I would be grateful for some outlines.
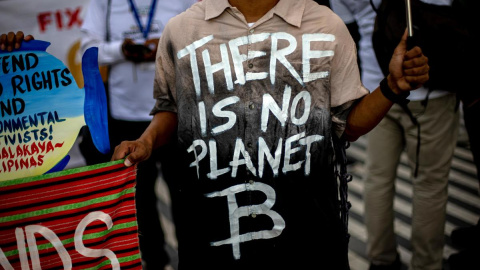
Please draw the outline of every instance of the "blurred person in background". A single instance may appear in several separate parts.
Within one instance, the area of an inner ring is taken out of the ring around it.
[[[106,84],[109,115],[109,131],[112,153],[114,147],[124,140],[131,140],[140,136],[149,124],[152,118],[149,113],[155,102],[152,96],[155,72],[155,60],[157,52],[158,42],[168,21],[173,17],[188,9],[196,0],[91,0],[82,27],[81,51],[93,47],[99,47],[98,57],[99,65],[108,66],[108,79]],[[155,191],[155,185],[159,172],[156,162],[161,161],[164,179],[170,184],[172,176],[168,175],[168,169],[174,167],[174,153],[166,147],[156,152],[149,159],[138,166],[136,190],[136,201],[140,248],[146,269],[163,269],[169,262],[169,257],[164,247],[165,241],[157,207],[157,197]],[[80,149],[88,165],[109,161],[111,155],[101,155],[95,148],[91,142],[90,136],[86,132],[80,145]],[[175,191],[171,187],[172,201]]]
[[[367,172],[364,178],[365,223],[367,231],[367,256],[370,261],[370,270],[390,269],[399,270],[402,266],[397,248],[396,237],[394,229],[394,215],[393,202],[395,195],[395,181],[402,152],[406,151],[412,171],[411,181],[413,186],[412,209],[412,231],[411,238],[412,252],[411,269],[442,269],[444,238],[444,230],[446,214],[448,176],[459,127],[459,116],[455,94],[441,89],[429,89],[422,87],[410,92],[408,106],[421,128],[421,134],[417,133],[417,125],[413,123],[407,111],[398,104],[393,105],[385,117],[367,136]],[[372,42],[376,13],[371,4],[378,8],[382,0],[331,0],[332,10],[338,14],[348,23],[355,19],[358,25],[360,34],[359,51],[362,81],[366,88],[373,91],[384,76],[376,57]],[[438,5],[450,5],[452,0],[426,1]],[[425,107],[422,102],[428,97],[429,101]],[[420,142],[420,151],[417,156],[417,146]],[[418,168],[418,176],[414,176],[415,169]]]
[[[477,18],[480,7],[480,1],[474,0],[455,0],[453,4],[461,11],[468,24],[467,27],[472,34],[471,47],[467,49],[472,52],[470,60],[472,64],[468,70],[469,73],[467,77],[471,79],[464,82],[465,90],[459,93],[459,97],[462,102],[464,121],[469,140],[469,146],[472,153],[477,172],[477,178],[480,186],[480,127],[479,123],[480,115],[480,88],[477,83],[476,78],[480,72],[480,54],[475,53],[478,49],[478,41],[480,37],[480,31]],[[459,252],[452,254],[448,259],[450,270],[476,269],[480,269],[480,261],[479,257],[480,251],[480,218],[475,226],[471,226],[458,228],[452,231],[451,236],[452,244],[459,249]]]

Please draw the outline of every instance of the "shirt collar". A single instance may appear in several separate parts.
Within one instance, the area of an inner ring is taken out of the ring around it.
[[[231,7],[230,3],[226,0],[204,0],[202,1],[206,1],[205,16],[205,20],[209,20],[217,17],[223,13],[227,8]]]
[[[280,0],[277,4],[273,9],[273,13],[277,15],[290,24],[297,27],[300,27],[305,7],[306,0]],[[205,20],[209,20],[215,18],[219,16],[228,8],[232,7],[228,0],[202,0],[207,2],[206,3]]]

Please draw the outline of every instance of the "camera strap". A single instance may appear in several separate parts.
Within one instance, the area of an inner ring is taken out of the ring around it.
[[[152,22],[155,12],[157,1],[158,0],[152,0],[149,10],[148,18],[146,27],[144,27],[140,19],[140,16],[137,8],[134,2],[134,0],[129,0],[129,3],[134,16],[138,26],[143,35],[144,39],[147,40],[149,32],[150,32]]]

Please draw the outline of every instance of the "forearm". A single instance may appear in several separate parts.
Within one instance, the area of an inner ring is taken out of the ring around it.
[[[405,105],[409,102],[406,99],[408,92],[419,87],[429,80],[428,71],[429,71],[428,58],[424,56],[420,48],[416,47],[406,53],[406,32],[394,53],[389,67],[390,73],[385,80],[380,83],[381,86],[377,87],[372,93],[366,96],[353,107],[347,118],[347,124],[344,135],[347,140],[354,141],[374,128],[382,119],[387,113],[392,106],[394,102]]]
[[[379,86],[374,91],[359,101],[349,114],[347,118],[347,124],[344,135],[348,141],[354,141],[374,128],[382,119],[387,113],[394,103],[387,99],[380,90]]]
[[[168,143],[171,139],[177,128],[178,121],[177,118],[177,114],[172,112],[163,111],[155,114],[149,126],[138,140],[143,142],[152,149],[155,149]]]

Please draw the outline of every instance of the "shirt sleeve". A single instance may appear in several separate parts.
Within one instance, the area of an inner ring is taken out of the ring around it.
[[[357,59],[357,51],[356,46],[347,28],[341,19],[337,15],[333,15],[332,23],[335,28],[335,47],[331,75],[331,110],[334,132],[341,137],[346,126],[346,120],[350,111],[359,99],[368,94],[369,92],[363,85],[361,81],[360,76]]]
[[[106,42],[106,19],[108,6],[106,1],[98,0],[90,1],[81,29],[82,36],[81,37],[81,50],[83,54],[89,47],[96,47],[99,49],[98,54],[98,59],[99,65],[107,65],[126,60],[121,50],[121,48],[123,41],[119,40],[116,41]]]
[[[157,56],[155,72],[154,87],[153,96],[156,101],[155,105],[150,114],[153,115],[161,111],[177,112],[177,107],[175,99],[176,94],[175,71],[171,46],[170,31],[167,24],[160,40],[157,52]]]

